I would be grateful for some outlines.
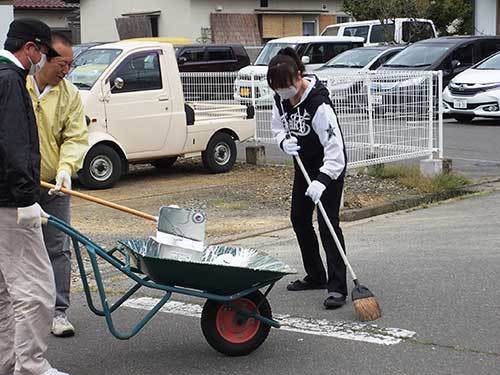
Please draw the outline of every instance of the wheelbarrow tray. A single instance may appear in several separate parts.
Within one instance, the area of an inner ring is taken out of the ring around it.
[[[132,266],[158,284],[195,289],[216,294],[227,295],[250,288],[275,282],[288,274],[297,272],[284,263],[262,252],[252,249],[224,246],[207,246],[200,261],[189,261],[160,258],[160,253],[157,244],[153,239],[148,240],[133,240],[119,241],[130,256],[130,262]],[[244,260],[245,265],[237,266],[214,263],[217,257],[224,254],[230,254]]]

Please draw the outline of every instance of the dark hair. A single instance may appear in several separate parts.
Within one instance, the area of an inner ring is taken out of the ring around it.
[[[20,39],[14,38],[7,38],[4,44],[4,49],[12,53],[18,52],[18,51],[29,41]]]
[[[294,78],[301,74],[305,71],[305,67],[294,49],[290,47],[287,47],[280,50],[276,56],[271,59],[268,70],[267,79],[269,86],[274,90],[280,88],[285,88],[292,85]]]

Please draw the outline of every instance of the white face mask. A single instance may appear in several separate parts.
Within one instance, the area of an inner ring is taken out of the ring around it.
[[[292,98],[297,95],[298,90],[297,89],[295,86],[290,86],[290,87],[282,89],[276,89],[275,92],[284,100],[286,100]]]
[[[47,59],[46,55],[42,53],[40,61],[36,64],[35,65],[29,56],[28,55],[28,60],[29,60],[31,65],[28,74],[33,75],[34,75],[42,69],[45,64],[47,60]]]

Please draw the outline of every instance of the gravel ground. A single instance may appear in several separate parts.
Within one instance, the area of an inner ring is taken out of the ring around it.
[[[101,191],[85,191],[92,195],[156,215],[162,205],[176,204],[182,207],[192,207],[206,211],[208,216],[207,236],[209,241],[214,242],[229,236],[288,224],[293,174],[293,168],[289,166],[272,166],[260,167],[238,163],[230,173],[215,175],[206,173],[197,160],[179,162],[170,171],[160,171],[148,165],[141,165],[133,167],[129,175],[125,176],[115,188]],[[126,214],[77,199],[73,199],[73,225],[108,246],[114,244],[117,238],[146,237],[154,234],[155,224]],[[405,197],[420,194],[389,180],[381,180],[362,174],[355,174],[347,176],[344,205],[346,209],[367,207],[377,205],[401,196]]]

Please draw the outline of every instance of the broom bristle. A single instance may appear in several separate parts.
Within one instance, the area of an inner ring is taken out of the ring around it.
[[[372,321],[381,318],[382,314],[381,309],[378,302],[375,297],[371,297],[361,298],[353,301],[353,305],[357,316],[360,321]]]

